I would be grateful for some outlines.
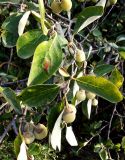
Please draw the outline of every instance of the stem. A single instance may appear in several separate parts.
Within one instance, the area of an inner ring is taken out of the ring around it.
[[[42,30],[44,35],[47,35],[48,30],[47,29],[44,22],[45,22],[45,12],[44,1],[42,0],[38,0],[40,13],[41,17],[41,24]]]

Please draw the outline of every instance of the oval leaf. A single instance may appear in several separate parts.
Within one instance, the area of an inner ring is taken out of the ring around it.
[[[25,33],[21,36],[18,38],[16,46],[17,50],[17,53],[19,57],[25,59],[31,57],[34,53],[36,48],[39,44],[45,40],[47,40],[47,38],[44,34],[43,36],[41,30],[32,30],[30,31],[29,31]]]
[[[102,65],[97,65],[94,69],[94,73],[98,76],[102,76],[110,72],[114,69],[114,66],[113,65],[105,64],[100,64]]]
[[[77,83],[81,86],[80,87],[88,91],[92,92],[105,99],[113,103],[115,103],[120,101],[124,98],[123,97],[119,90],[118,89],[113,83],[102,77],[90,76],[85,76],[83,77],[82,77],[76,79]]]
[[[20,148],[22,141],[21,135],[19,134],[18,134],[14,141],[14,151],[17,157],[19,153],[20,152]]]
[[[75,34],[79,32],[87,26],[102,16],[103,12],[103,10],[104,10],[102,6],[90,6],[92,7],[87,7],[84,9],[83,10],[78,16],[77,20],[75,24],[74,33]]]
[[[26,104],[31,107],[44,105],[50,103],[56,96],[59,90],[59,86],[55,85],[50,85],[44,84],[46,85],[37,85],[29,87],[28,87],[22,91],[20,95],[18,96],[19,100],[20,100]]]
[[[120,72],[119,72],[117,68],[115,68],[112,72],[110,78],[109,76],[109,80],[113,83],[119,88],[123,85],[124,79],[124,78]]]
[[[11,33],[15,33],[16,32],[17,34],[18,29],[18,25],[20,20],[22,16],[22,13],[17,13],[12,15],[8,17],[7,17],[3,23],[1,28],[10,32]]]
[[[3,42],[4,47],[11,48],[15,46],[18,38],[18,34],[16,33],[12,33],[8,31],[4,30],[3,31],[1,35],[2,39],[2,44]]]
[[[8,88],[4,88],[0,87],[0,92],[1,92],[3,96],[6,100],[13,108],[17,113],[21,114],[22,111],[21,110],[20,102],[19,101],[16,96],[16,95],[12,89]]]
[[[35,51],[32,64],[28,81],[28,85],[40,84],[48,80],[58,69],[62,61],[62,55],[63,55],[60,44],[58,39],[58,35],[56,33],[55,36],[51,39],[49,41],[45,41],[38,45],[38,46]]]

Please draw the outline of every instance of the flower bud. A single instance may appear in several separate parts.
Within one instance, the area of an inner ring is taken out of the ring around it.
[[[96,96],[97,95],[91,92],[87,92],[86,95],[87,99],[94,99]]]
[[[24,140],[26,144],[31,144],[35,139],[35,137],[33,133],[31,132],[24,132],[23,134]]]
[[[85,59],[85,54],[83,50],[81,50],[77,49],[75,57],[76,62],[84,62],[86,58]]]
[[[70,104],[68,104],[68,105],[65,109],[62,117],[65,122],[67,123],[71,123],[75,120],[76,116],[76,109],[74,105]]]
[[[79,101],[84,101],[86,98],[85,90],[80,90],[76,92],[76,99]]]
[[[66,11],[70,11],[72,7],[72,1],[70,0],[61,0],[61,6],[62,10]]]
[[[92,102],[92,106],[97,106],[98,104],[98,100],[97,99],[93,99]]]
[[[34,134],[36,139],[41,140],[45,138],[47,136],[48,132],[47,127],[43,126],[45,125],[39,123],[39,124],[36,125],[34,129]]]

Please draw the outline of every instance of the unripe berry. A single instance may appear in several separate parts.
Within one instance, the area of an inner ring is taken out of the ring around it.
[[[113,5],[117,3],[117,0],[109,0],[110,4]]]
[[[67,46],[68,46],[68,49],[71,54],[74,55],[76,51],[76,47],[74,43],[73,42],[69,42]]]
[[[34,129],[34,134],[36,139],[41,140],[45,138],[47,136],[48,132],[47,127],[46,127],[42,124],[38,123],[40,124],[36,125],[36,127]]]
[[[53,13],[59,14],[62,10],[61,5],[61,3],[56,1],[57,0],[54,0],[51,5],[51,10],[52,8]]]
[[[98,104],[98,100],[97,99],[93,99],[92,102],[92,106],[97,106]]]
[[[70,104],[68,104],[68,105],[65,109],[62,117],[65,122],[67,123],[71,123],[75,120],[76,116],[76,109],[74,105]]]
[[[77,49],[75,57],[76,62],[84,62],[86,58],[85,59],[85,54],[83,50],[81,50]]]
[[[72,1],[70,0],[61,0],[61,6],[62,10],[66,11],[70,11],[72,7]]]
[[[24,132],[33,132],[34,128],[34,127],[33,123],[31,123],[27,122],[24,127]]]
[[[84,101],[86,98],[85,90],[80,90],[76,92],[76,99],[79,101]]]
[[[96,96],[97,95],[91,92],[87,92],[86,95],[87,99],[94,99]]]
[[[26,144],[31,144],[35,139],[35,137],[33,133],[31,132],[24,132],[23,134],[24,140]]]

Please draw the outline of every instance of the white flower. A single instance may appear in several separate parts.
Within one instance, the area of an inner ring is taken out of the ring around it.
[[[63,110],[57,119],[54,126],[52,133],[50,137],[50,142],[52,146],[52,148],[56,150],[58,148],[60,152],[61,150],[61,136],[62,128],[60,126],[62,121],[62,117],[64,110]]]
[[[87,103],[87,107],[88,119],[90,119],[91,112],[92,104],[92,99],[89,99]]]
[[[50,143],[52,147],[52,148],[56,150],[58,148],[59,151],[61,151],[61,137],[62,127],[61,129],[62,118],[64,110],[60,113],[60,114],[55,123],[54,127],[50,136]],[[71,126],[69,127],[66,126],[66,139],[68,143],[72,146],[77,146],[78,144],[76,138],[74,134]]]
[[[66,138],[68,143],[72,146],[78,146],[78,144],[76,138],[72,129],[72,126],[68,126],[70,127],[66,127]]]
[[[25,141],[23,140],[22,144],[20,146],[20,151],[18,155],[17,160],[28,160],[27,156],[26,147]]]

